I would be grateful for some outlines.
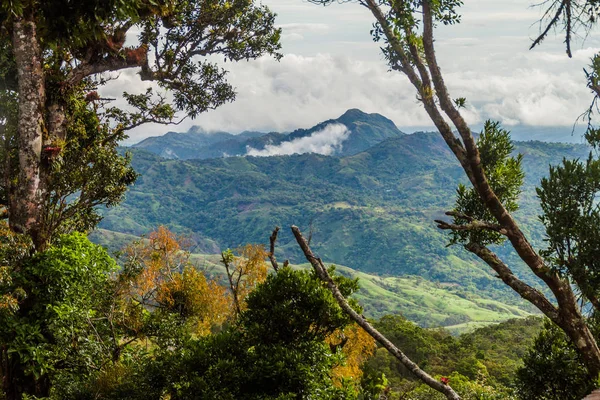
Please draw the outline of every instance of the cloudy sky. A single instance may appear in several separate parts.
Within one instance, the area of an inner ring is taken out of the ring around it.
[[[285,131],[312,126],[324,120],[337,117],[350,107],[383,114],[394,121],[405,132],[431,127],[431,123],[416,100],[415,91],[402,74],[388,71],[377,44],[372,42],[369,32],[374,19],[368,10],[354,3],[317,6],[302,0],[263,0],[278,16],[278,23],[283,29],[283,59],[278,62],[268,58],[226,65],[230,72],[228,80],[237,88],[237,100],[214,111],[208,112],[193,121],[187,120],[177,127],[145,126],[132,132],[130,142],[136,142],[144,137],[159,135],[169,130],[186,131],[191,125],[199,125],[208,130],[223,130],[235,133],[245,130]],[[600,46],[600,32],[576,43],[573,59],[566,58],[562,36],[552,34],[540,48],[530,51],[528,47],[539,28],[535,23],[540,14],[540,9],[528,7],[528,0],[466,0],[462,10],[462,24],[455,26],[438,28],[436,50],[452,97],[467,97],[469,107],[466,116],[473,126],[479,126],[485,119],[492,118],[511,126],[558,127],[570,130],[577,118],[589,104],[591,96],[585,85],[583,69]],[[105,90],[107,94],[143,88],[135,74],[127,73]]]

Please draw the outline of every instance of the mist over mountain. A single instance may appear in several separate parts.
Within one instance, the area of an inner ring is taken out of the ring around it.
[[[359,153],[384,140],[404,135],[391,120],[379,114],[368,114],[356,109],[351,109],[338,118],[325,121],[307,129],[298,129],[290,133],[277,133],[243,132],[237,135],[225,132],[207,132],[199,127],[194,127],[185,133],[169,132],[162,136],[147,138],[131,147],[140,148],[169,159],[203,159],[246,155],[263,156],[300,154],[309,152],[327,155],[347,156]]]

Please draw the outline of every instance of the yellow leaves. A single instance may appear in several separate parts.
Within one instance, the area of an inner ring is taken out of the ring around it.
[[[127,247],[123,252],[127,257],[126,267],[120,278],[123,283],[123,294],[131,306],[137,304],[149,310],[161,310],[177,314],[186,320],[194,334],[203,335],[210,333],[212,329],[223,324],[231,313],[230,299],[227,295],[226,288],[207,278],[191,264],[189,252],[182,250],[189,246],[185,239],[174,234],[165,227],[161,226],[149,235],[147,242],[137,242]]]
[[[245,299],[250,292],[260,283],[266,280],[268,268],[266,261],[268,254],[263,245],[248,244],[237,249],[238,256],[234,256],[229,250],[222,253],[222,262],[225,266],[231,291],[233,298],[234,307],[237,314],[241,313],[245,308]]]
[[[230,303],[225,288],[214,281],[208,281],[202,273],[192,266],[187,266],[182,273],[174,273],[171,280],[165,282],[157,288],[157,300],[159,304],[170,311],[175,312],[185,318],[194,326],[194,332],[199,335],[205,335],[211,333],[211,328],[222,325],[230,314]]]
[[[175,271],[181,271],[190,264],[189,259],[189,253],[182,249],[186,244],[184,238],[175,235],[164,226],[160,226],[156,231],[149,234],[147,242],[136,242],[126,247],[123,252],[127,260],[127,268],[138,273],[130,277],[130,290],[132,295],[140,297],[142,303],[156,301],[156,290],[163,282],[171,280]]]
[[[238,255],[234,261],[235,269],[241,274],[242,278],[239,284],[238,290],[240,298],[244,299],[259,283],[264,282],[267,276],[268,266],[265,259],[269,256],[263,245],[247,244],[237,250]]]
[[[12,313],[18,310],[19,306],[18,301],[18,299],[11,294],[4,294],[0,296],[0,312],[6,311],[10,313]]]
[[[361,366],[374,352],[376,348],[375,340],[363,329],[355,323],[351,324],[342,331],[338,330],[328,337],[326,341],[333,349],[340,345],[345,358],[345,363],[337,366],[332,371],[333,377],[337,385],[341,385],[343,380],[347,379],[360,380],[362,373]]]

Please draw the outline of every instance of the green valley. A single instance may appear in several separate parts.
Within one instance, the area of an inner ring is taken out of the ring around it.
[[[250,243],[265,243],[274,226],[285,228],[295,224],[307,232],[312,230],[312,246],[325,261],[351,267],[364,281],[362,294],[368,313],[375,316],[396,310],[425,326],[455,326],[460,329],[533,312],[533,308],[509,290],[482,264],[458,246],[446,247],[449,239],[434,224],[433,219],[444,218],[444,211],[452,209],[457,184],[465,181],[462,171],[437,133],[420,132],[386,139],[358,154],[342,157],[313,154],[261,157],[232,157],[208,159],[168,160],[136,148],[132,149],[133,164],[140,177],[120,206],[105,212],[101,226],[104,230],[139,236],[161,224],[192,237],[196,244],[196,251],[208,254]],[[548,165],[560,163],[561,159],[585,157],[589,150],[582,145],[536,142],[516,142],[517,151],[522,154],[526,179],[521,198],[521,210],[516,214],[538,246],[543,246],[543,233],[537,219],[538,210],[534,187],[547,172]],[[278,244],[277,257],[297,263],[305,262],[287,228],[283,229]],[[517,257],[502,247],[496,250],[514,264],[512,268],[518,272],[522,267]],[[363,129],[373,117],[353,111]]]

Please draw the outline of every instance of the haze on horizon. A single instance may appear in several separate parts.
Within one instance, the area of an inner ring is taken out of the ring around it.
[[[432,125],[416,98],[413,87],[401,73],[389,72],[377,45],[369,34],[373,20],[369,11],[355,3],[317,6],[304,0],[263,0],[278,16],[278,24],[283,28],[282,49],[284,56],[280,62],[267,58],[246,62],[223,64],[230,71],[228,78],[238,92],[236,101],[176,126],[148,125],[132,131],[127,144],[136,143],[146,137],[160,135],[170,130],[184,132],[196,124],[207,130],[219,130],[237,133],[245,130],[281,132],[310,127],[322,121],[338,117],[348,109],[357,108],[370,113],[379,113],[391,119],[404,132],[433,129]],[[520,0],[506,0],[499,5],[490,0],[468,1],[462,8],[462,23],[456,26],[440,27],[436,30],[438,55],[452,96],[467,98],[467,108],[464,115],[475,130],[488,118],[501,121],[508,129],[513,128],[517,139],[544,139],[545,135],[563,135],[567,141],[580,142],[579,129],[571,136],[574,124],[581,113],[589,106],[592,96],[586,86],[583,71],[592,55],[600,49],[600,33],[593,32],[584,40],[577,41],[572,60],[566,56],[560,33],[550,35],[542,46],[532,51],[528,50],[532,38],[538,31],[537,20],[541,11]],[[103,91],[104,96],[119,95],[122,91],[139,92],[145,87],[134,71],[127,71]],[[528,137],[529,132],[535,132],[535,137]]]

